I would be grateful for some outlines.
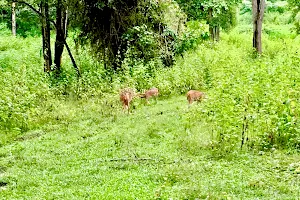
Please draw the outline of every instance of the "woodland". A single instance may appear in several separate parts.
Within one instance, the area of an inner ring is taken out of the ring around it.
[[[300,69],[300,0],[0,0],[0,199],[300,199]],[[200,101],[188,104],[190,90],[200,91],[204,98]],[[157,88],[159,92],[157,98],[144,99],[149,88]],[[128,107],[124,106],[124,99],[131,97]],[[130,89],[132,93],[121,96]]]

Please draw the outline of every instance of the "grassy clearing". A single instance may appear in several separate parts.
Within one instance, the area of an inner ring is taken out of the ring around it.
[[[195,122],[194,126],[189,126],[188,114],[194,111],[199,111],[203,105],[194,105],[189,111],[185,97],[181,96],[171,98],[167,100],[159,100],[157,104],[153,101],[151,106],[139,106],[128,116],[120,110],[113,116],[103,118],[96,99],[92,99],[88,102],[65,102],[54,109],[58,119],[56,123],[44,125],[37,130],[31,131],[20,137],[14,142],[1,148],[1,157],[0,161],[1,171],[1,196],[5,199],[83,199],[153,199],[157,198],[166,199],[193,199],[197,198],[222,199],[251,199],[255,198],[272,199],[298,199],[300,189],[300,170],[299,155],[288,155],[278,151],[266,153],[262,152],[238,152],[224,155],[211,148],[209,143],[211,135],[206,135],[208,127],[203,127],[202,123]]]

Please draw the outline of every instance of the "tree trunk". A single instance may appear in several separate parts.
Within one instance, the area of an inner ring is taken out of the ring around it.
[[[65,40],[67,37],[67,32],[68,28],[67,30],[68,22],[68,7],[65,7],[65,11],[64,24],[64,30]]]
[[[220,27],[218,26],[219,27],[215,27],[215,38],[218,43],[220,39]]]
[[[64,43],[65,45],[71,60],[73,64],[73,66],[75,69],[78,77],[80,77],[81,76],[79,68],[76,63],[74,57],[73,57],[70,49],[67,43],[66,44],[66,40],[64,40]]]
[[[217,25],[213,25],[213,9],[211,8],[209,8],[208,13],[208,21],[209,27],[210,37],[212,41],[217,41],[218,43],[219,39],[220,31],[220,27]]]
[[[209,25],[209,29],[210,35],[212,41],[217,41],[217,42],[219,41],[220,29],[218,26],[215,26]]]
[[[253,47],[256,49],[257,53],[261,54],[262,52],[262,44],[261,40],[262,32],[262,25],[264,12],[265,4],[265,0],[252,0],[252,7],[253,25]]]
[[[15,11],[16,3],[14,2],[12,2],[12,35],[15,36],[16,36],[16,15]]]
[[[41,17],[42,27],[42,33],[43,47],[44,65],[44,71],[46,72],[50,72],[51,70],[52,61],[51,52],[50,33],[50,28],[49,13],[48,0],[42,0],[41,3],[41,13],[43,17]]]
[[[64,44],[66,36],[66,22],[67,24],[66,17],[66,10],[64,5],[63,4],[62,0],[57,0],[56,11],[56,33],[55,50],[55,54],[54,61],[56,68],[57,73],[59,73],[61,68],[61,61],[62,55],[64,48]]]

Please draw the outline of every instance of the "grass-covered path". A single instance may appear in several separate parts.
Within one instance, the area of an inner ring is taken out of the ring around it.
[[[203,104],[193,105],[189,110],[184,96],[167,99],[159,99],[156,104],[153,100],[150,105],[144,106],[142,102],[135,102],[136,109],[129,115],[123,113],[120,109],[121,105],[107,103],[107,108],[98,105],[98,99],[91,99],[86,102],[73,102],[67,101],[53,107],[48,114],[52,113],[42,126],[23,135],[16,137],[14,141],[0,147],[0,199],[153,199],[157,198],[166,199],[294,199],[300,198],[300,158],[298,154],[288,155],[278,151],[272,152],[233,152],[227,155],[210,148],[211,137],[208,128],[199,120],[192,118],[193,112],[200,112]]]

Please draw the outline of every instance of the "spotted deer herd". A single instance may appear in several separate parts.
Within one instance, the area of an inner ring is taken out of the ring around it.
[[[131,101],[135,98],[137,97],[140,98],[145,98],[147,104],[149,104],[149,102],[150,98],[154,97],[156,100],[159,94],[159,90],[155,87],[148,90],[143,93],[137,93],[131,88],[125,88],[120,91],[120,100],[123,106],[123,109],[129,113],[130,105]],[[200,102],[205,98],[205,94],[203,92],[195,90],[191,90],[186,93],[189,106],[195,101]]]

